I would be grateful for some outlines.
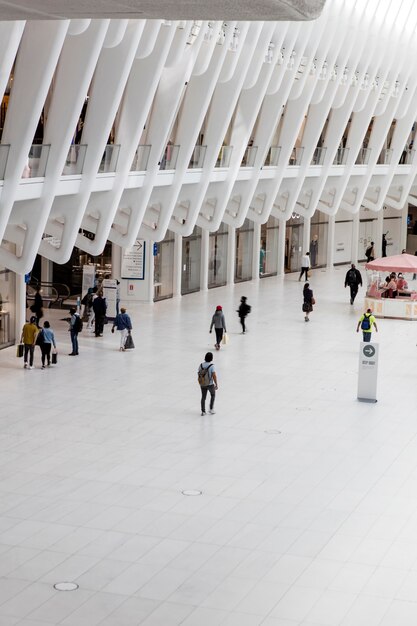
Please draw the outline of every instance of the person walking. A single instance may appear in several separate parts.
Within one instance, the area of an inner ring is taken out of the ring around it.
[[[363,342],[371,342],[371,334],[374,326],[377,333],[378,330],[375,317],[374,317],[370,308],[368,308],[366,312],[360,318],[357,325],[357,333],[361,327],[363,334]]]
[[[71,317],[69,322],[70,326],[69,328],[72,346],[72,352],[68,354],[71,356],[75,356],[79,354],[78,339],[78,334],[82,329],[82,321],[78,313],[73,306],[70,310]]]
[[[107,309],[107,303],[101,291],[97,291],[97,296],[93,302],[93,306],[95,317],[95,327],[94,331],[96,337],[103,336],[104,325],[105,317]]]
[[[350,304],[353,305],[356,296],[358,292],[359,285],[362,286],[362,279],[360,271],[359,271],[352,262],[351,267],[347,272],[345,278],[345,289],[348,285],[350,288]]]
[[[386,235],[384,232],[382,235],[382,257],[386,257],[387,255],[387,242]],[[387,233],[388,235],[388,232]]]
[[[223,336],[223,332],[227,333],[226,332],[226,326],[224,314],[223,314],[221,305],[218,305],[212,319],[209,332],[211,333],[214,325],[216,336],[215,348],[220,351],[220,346]]]
[[[53,330],[50,327],[49,321],[45,321],[43,325],[43,329],[38,333],[43,335],[43,340],[40,344],[41,351],[41,355],[42,369],[45,369],[45,359],[49,368],[51,362],[51,358],[52,344],[55,350],[56,348],[56,344]]]
[[[246,316],[251,312],[251,306],[247,304],[247,297],[242,296],[238,310],[237,310],[242,328],[242,334],[245,334],[246,330],[245,321]]]
[[[24,345],[24,368],[34,369],[33,368],[34,351],[36,343],[36,339],[38,332],[38,328],[36,322],[36,317],[32,316],[29,322],[25,323],[22,329],[21,341]],[[29,365],[28,362],[28,355],[29,357]]]
[[[305,321],[308,322],[309,320],[309,315],[313,310],[313,305],[315,304],[315,300],[313,295],[313,291],[311,290],[308,282],[306,282],[303,289],[303,301],[302,310],[305,315]]]
[[[374,243],[372,240],[370,244],[367,248],[366,247],[365,254],[368,263],[374,260],[375,258]]]
[[[301,263],[301,270],[299,278],[299,282],[300,282],[304,273],[305,273],[305,277],[307,281],[308,279],[308,272],[310,268],[310,254],[311,253],[307,252],[302,256]]]
[[[128,334],[132,329],[132,325],[130,317],[126,312],[126,308],[121,307],[120,312],[116,316],[111,331],[113,334],[115,327],[120,333],[120,346],[119,350],[124,352],[125,348],[125,344]]]
[[[36,318],[36,324],[39,329],[39,324],[40,320],[43,316],[43,300],[41,294],[41,289],[40,285],[36,285],[36,292],[34,298],[34,302],[32,306],[30,307],[32,312],[35,314]]]
[[[198,369],[198,381],[200,385],[201,393],[201,416],[206,415],[205,405],[207,394],[210,393],[210,397],[209,414],[215,414],[214,407],[216,391],[218,388],[218,383],[217,376],[213,362],[213,354],[209,351],[205,356],[203,364],[202,362]]]

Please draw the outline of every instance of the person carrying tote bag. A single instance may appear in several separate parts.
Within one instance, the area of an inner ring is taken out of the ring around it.
[[[134,349],[135,347],[133,339],[131,333],[131,331],[129,330],[125,341],[124,348],[126,350]]]

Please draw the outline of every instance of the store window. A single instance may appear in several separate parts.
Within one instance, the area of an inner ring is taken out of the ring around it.
[[[328,227],[328,215],[320,211],[316,210],[311,220],[310,233],[310,243],[309,247],[311,268],[326,266],[327,260]]]
[[[291,218],[287,221],[286,228],[285,255],[285,272],[293,272],[300,271],[301,267],[301,259],[304,252],[302,248],[303,242],[304,218],[297,214],[293,214]]]
[[[209,254],[208,277],[208,287],[211,288],[222,286],[226,284],[227,278],[227,250],[228,230],[226,225],[222,223],[217,231],[209,235]]]
[[[197,291],[200,289],[201,248],[201,228],[196,226],[191,236],[182,238],[182,266],[181,289],[181,293],[185,294]]]
[[[235,282],[240,282],[250,280],[252,279],[252,264],[253,242],[253,237],[254,231],[253,222],[246,218],[245,221],[241,228],[236,229],[235,235],[236,237],[236,247],[235,270]]]
[[[0,349],[15,344],[15,274],[9,270],[4,268],[0,268]]]
[[[174,233],[168,230],[163,241],[157,243],[157,253],[154,257],[154,301],[170,298],[173,296],[173,278],[174,256]]]
[[[95,265],[96,283],[100,284],[104,278],[111,278],[112,274],[112,264],[111,260],[112,250],[112,246],[111,242],[107,242],[102,254],[94,256],[76,247],[73,249],[70,261],[62,265],[56,264],[53,265],[53,283],[63,284],[68,286],[72,295],[79,295],[82,291],[83,266],[88,265]],[[32,282],[41,280],[40,256],[38,257],[32,271]],[[86,231],[82,234],[87,237]],[[91,240],[94,236],[91,232]]]
[[[267,222],[261,225],[261,240],[260,249],[259,270],[259,274],[261,278],[268,276],[277,275],[279,228],[279,220],[271,215]]]

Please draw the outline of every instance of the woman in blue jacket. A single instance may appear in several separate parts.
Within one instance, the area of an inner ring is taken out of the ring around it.
[[[112,329],[113,334],[115,327],[120,333],[120,346],[119,350],[124,352],[126,339],[132,328],[130,316],[126,312],[126,308],[122,307],[119,314],[116,315]]]

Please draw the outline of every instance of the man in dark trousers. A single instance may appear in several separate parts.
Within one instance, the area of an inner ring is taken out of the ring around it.
[[[107,306],[106,301],[101,292],[97,291],[97,297],[93,301],[93,308],[95,315],[95,337],[103,336],[104,323],[106,314]]]
[[[362,279],[360,271],[359,271],[352,262],[351,267],[347,272],[345,279],[345,289],[348,285],[350,288],[350,304],[353,305],[356,296],[358,292],[359,285],[362,286]]]

